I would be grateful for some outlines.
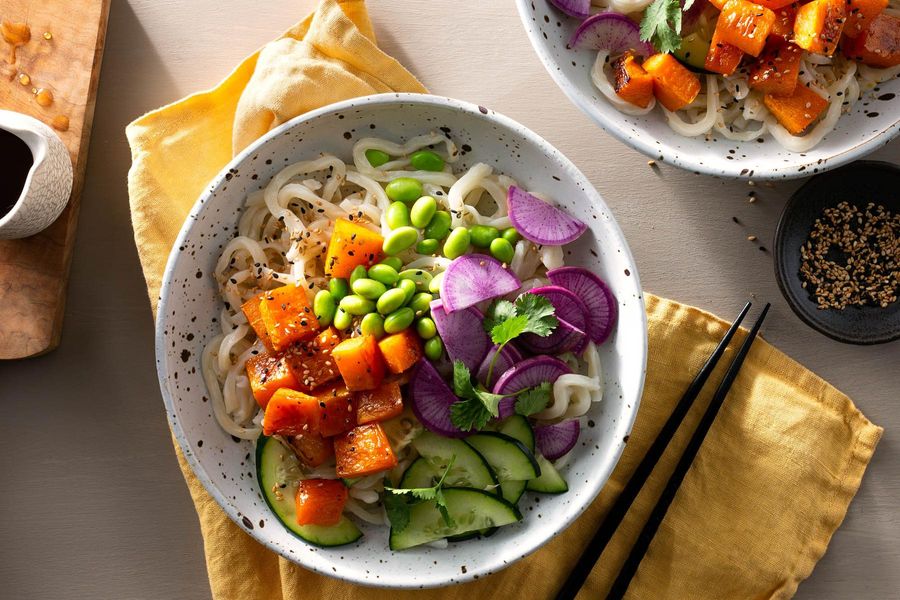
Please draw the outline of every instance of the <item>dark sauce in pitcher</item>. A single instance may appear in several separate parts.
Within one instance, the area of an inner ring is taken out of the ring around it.
[[[33,156],[25,142],[15,135],[0,128],[0,218],[6,216],[13,208],[17,202],[22,192],[29,172],[33,164]]]

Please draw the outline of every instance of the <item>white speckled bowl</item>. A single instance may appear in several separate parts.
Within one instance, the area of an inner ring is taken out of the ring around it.
[[[575,51],[567,48],[567,43],[579,23],[578,19],[565,15],[546,0],[516,0],[518,11],[531,43],[549,74],[570,100],[607,132],[651,158],[698,173],[728,177],[754,179],[791,179],[826,171],[862,157],[892,140],[900,131],[900,77],[879,85],[876,92],[863,92],[851,113],[842,116],[836,128],[809,152],[799,153],[786,150],[767,134],[761,142],[736,142],[717,136],[708,141],[703,137],[687,138],[675,133],[667,124],[660,108],[642,116],[625,115],[612,106],[592,84],[589,73],[597,53],[592,51]],[[887,94],[897,96],[889,101],[877,99]]]
[[[636,414],[644,380],[647,347],[645,311],[635,264],[622,234],[602,198],[571,162],[533,132],[503,116],[485,108],[445,98],[410,94],[387,94],[338,103],[310,113],[276,128],[239,155],[214,179],[195,205],[173,248],[165,273],[156,326],[156,356],[160,383],[170,424],[195,474],[232,519],[258,541],[292,561],[317,572],[368,585],[404,588],[441,586],[486,576],[529,554],[572,522],[599,493],[619,458]],[[527,493],[521,503],[523,522],[502,528],[490,538],[451,544],[446,550],[423,547],[401,552],[388,550],[387,528],[363,526],[364,538],[354,545],[330,549],[316,548],[295,537],[273,517],[258,489],[254,463],[254,443],[233,438],[220,428],[213,416],[198,366],[203,347],[219,329],[217,318],[222,307],[211,272],[225,243],[233,236],[245,195],[264,186],[282,166],[327,151],[349,159],[352,145],[359,137],[378,136],[399,141],[438,128],[451,135],[463,152],[460,169],[482,160],[516,179],[527,188],[547,194],[591,226],[588,232],[567,250],[567,262],[594,269],[610,284],[618,299],[620,316],[616,332],[600,349],[607,381],[605,399],[588,413],[593,425],[585,428],[565,473],[571,491],[559,496],[543,495],[539,504]]]

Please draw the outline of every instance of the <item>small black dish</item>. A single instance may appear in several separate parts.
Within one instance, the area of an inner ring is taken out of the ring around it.
[[[819,308],[809,292],[802,287],[800,278],[801,248],[810,234],[813,224],[826,208],[833,207],[844,201],[864,209],[870,201],[896,214],[900,211],[900,167],[891,163],[874,161],[858,161],[844,167],[813,177],[795,192],[786,204],[776,229],[774,247],[776,277],[782,293],[797,316],[814,329],[840,342],[863,345],[878,344],[900,339],[900,298],[885,308],[871,306],[846,308],[841,310]]]

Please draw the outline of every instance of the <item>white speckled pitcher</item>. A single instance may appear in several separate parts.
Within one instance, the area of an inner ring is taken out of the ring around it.
[[[32,154],[33,162],[17,202],[0,220],[0,239],[22,238],[38,233],[55,221],[67,204],[73,184],[73,170],[69,153],[62,141],[50,127],[33,118],[23,114],[0,109],[0,128],[15,135],[25,142]]]

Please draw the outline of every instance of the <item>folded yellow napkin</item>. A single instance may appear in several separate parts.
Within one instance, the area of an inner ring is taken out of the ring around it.
[[[628,591],[628,597],[661,599],[788,598],[811,572],[845,514],[882,432],[856,409],[849,398],[765,342],[758,339]],[[238,66],[219,86],[143,116],[126,129],[133,155],[129,189],[136,241],[151,299],[155,306],[166,258],[186,215],[204,186],[237,151],[274,126],[294,116],[336,100],[385,91],[425,91],[403,67],[378,49],[363,0],[323,0],[314,14]],[[532,555],[501,572],[470,583],[421,595],[462,600],[481,597],[515,598],[526,588],[532,598],[551,598],[691,379],[727,329],[727,324],[711,314],[647,294],[649,329],[648,375],[639,414],[622,458],[603,492],[576,523]],[[357,587],[306,570],[265,550],[229,519],[192,474],[176,444],[176,452],[200,519],[211,586],[215,598],[336,598],[396,599],[413,593]],[[707,389],[629,514],[588,581],[580,597],[595,598],[606,592],[712,393]]]

